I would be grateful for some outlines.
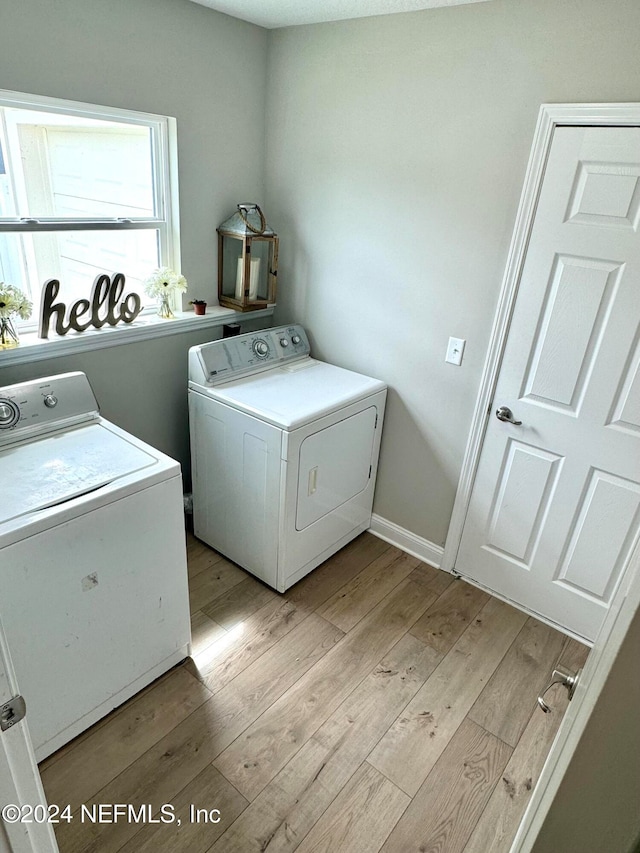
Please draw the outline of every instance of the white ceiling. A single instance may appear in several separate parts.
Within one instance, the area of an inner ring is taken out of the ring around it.
[[[193,1],[240,19],[245,20],[266,28],[273,28],[340,20],[422,10],[428,8],[458,5],[480,2],[487,2],[487,0],[193,0]]]

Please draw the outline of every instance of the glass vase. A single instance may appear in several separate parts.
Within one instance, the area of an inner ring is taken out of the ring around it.
[[[17,346],[19,343],[19,336],[10,318],[8,317],[0,316],[0,348],[8,348]]]
[[[164,319],[174,319],[175,316],[172,310],[168,294],[161,294],[157,314],[160,317]]]

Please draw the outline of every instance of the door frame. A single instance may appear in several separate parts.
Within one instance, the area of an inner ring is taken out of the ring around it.
[[[48,807],[35,757],[27,722],[27,715],[20,721],[0,734],[0,802],[3,806],[9,804]],[[0,852],[8,849],[13,853],[59,853],[51,822],[7,823],[0,818]],[[0,705],[20,694],[4,629],[0,619]]]
[[[484,441],[518,290],[553,137],[556,126],[640,126],[640,103],[597,103],[593,104],[543,104],[540,108],[504,275],[469,435],[465,452],[451,519],[440,568],[446,571],[457,573],[455,567],[476,474]]]

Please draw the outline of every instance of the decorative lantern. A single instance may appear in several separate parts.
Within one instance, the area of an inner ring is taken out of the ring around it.
[[[257,310],[275,302],[279,238],[267,224],[263,213],[257,204],[246,203],[237,205],[237,212],[218,227],[218,295],[220,305],[242,311]]]

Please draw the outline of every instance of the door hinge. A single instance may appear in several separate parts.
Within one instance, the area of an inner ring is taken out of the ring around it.
[[[374,429],[376,429],[378,424],[378,414],[376,414],[375,420]]]
[[[26,714],[26,703],[23,696],[19,695],[14,697],[6,703],[0,707],[0,730],[5,731],[23,719]]]
[[[372,467],[370,464],[368,477],[370,480],[372,473]]]

